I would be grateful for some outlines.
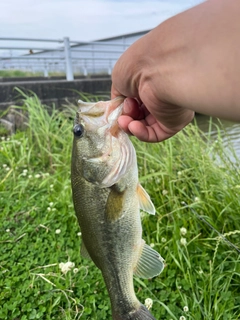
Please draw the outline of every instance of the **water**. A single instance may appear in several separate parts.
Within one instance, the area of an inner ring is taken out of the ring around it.
[[[226,151],[230,153],[230,158],[235,161],[236,161],[231,155],[231,147],[233,148],[235,152],[238,159],[240,160],[240,123],[236,123],[224,120],[219,121],[218,119],[214,118],[211,119],[207,116],[201,115],[197,115],[196,118],[198,127],[204,132],[206,133],[210,133],[213,140],[218,137],[218,131],[219,129],[222,134],[223,140],[223,144],[226,148]],[[210,132],[209,131],[209,123],[212,122],[212,124]]]

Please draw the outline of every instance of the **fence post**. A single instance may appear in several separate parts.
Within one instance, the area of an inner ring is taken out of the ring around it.
[[[66,72],[66,77],[67,81],[71,81],[74,80],[72,64],[71,55],[71,51],[69,37],[64,37],[64,42],[65,54]]]
[[[47,63],[45,63],[44,68],[44,77],[48,77],[49,76],[48,71],[48,67]]]

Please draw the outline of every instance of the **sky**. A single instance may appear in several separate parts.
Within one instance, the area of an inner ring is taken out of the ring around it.
[[[197,0],[149,0],[151,1],[143,0],[84,0],[4,0],[0,0],[0,37],[40,38],[49,39],[61,39],[67,36],[72,40],[81,41],[88,41],[95,40],[146,30],[153,28],[166,19],[203,1]],[[7,44],[6,42],[0,41],[0,47]]]

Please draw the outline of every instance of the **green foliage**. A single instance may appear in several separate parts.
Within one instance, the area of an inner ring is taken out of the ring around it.
[[[39,76],[43,76],[43,73],[41,72],[34,72],[18,70],[0,70],[0,77],[30,77]]]
[[[81,319],[86,320],[111,319],[111,310],[108,295],[99,270],[89,261],[81,258],[79,251],[81,238],[71,199],[70,178],[70,164],[72,137],[71,128],[73,122],[66,117],[69,112],[60,112],[53,107],[49,108],[40,104],[36,95],[26,96],[23,107],[28,119],[28,129],[8,138],[3,137],[0,141],[0,281],[0,319],[26,320],[31,319]],[[151,280],[135,279],[135,292],[142,303],[148,297],[153,300],[152,313],[158,319],[178,319],[184,315],[186,319],[223,320],[235,320],[240,318],[240,289],[239,285],[240,267],[240,258],[238,253],[224,241],[190,210],[192,208],[239,248],[240,244],[240,203],[239,164],[237,159],[233,163],[223,149],[220,132],[217,141],[212,141],[208,135],[204,136],[195,126],[190,125],[183,132],[160,144],[145,144],[134,140],[138,156],[140,180],[150,195],[156,207],[157,213],[154,217],[143,213],[143,236],[147,243],[152,245],[165,258],[166,266],[162,274]],[[75,264],[68,272],[63,273],[58,265],[69,261]],[[183,311],[184,306],[188,307],[189,311]]]

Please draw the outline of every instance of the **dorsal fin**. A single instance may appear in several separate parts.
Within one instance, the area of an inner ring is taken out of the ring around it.
[[[137,189],[137,193],[140,207],[142,210],[154,215],[155,213],[155,208],[150,198],[150,197],[144,188],[138,183]]]

